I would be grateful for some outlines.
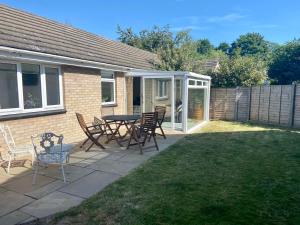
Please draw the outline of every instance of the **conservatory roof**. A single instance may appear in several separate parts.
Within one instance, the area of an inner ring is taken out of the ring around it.
[[[128,72],[127,71],[126,76],[143,77],[164,77],[181,76],[192,77],[200,79],[211,80],[211,77],[206,75],[198,74],[193,72],[185,71],[168,71],[150,70],[132,70]]]

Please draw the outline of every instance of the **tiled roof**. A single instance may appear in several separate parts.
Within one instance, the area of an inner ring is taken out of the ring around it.
[[[153,69],[153,61],[157,59],[156,55],[152,53],[132,47],[116,41],[109,40],[94,34],[38,16],[18,10],[0,4],[0,46],[8,47],[62,56],[92,61],[96,62],[105,63],[139,69]]]

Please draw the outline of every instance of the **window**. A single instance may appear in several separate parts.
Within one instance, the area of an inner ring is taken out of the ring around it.
[[[0,115],[14,114],[31,112],[44,111],[52,109],[63,109],[62,96],[62,79],[59,68],[35,64],[21,63],[4,63],[0,62]]]
[[[158,80],[157,83],[157,98],[163,99],[168,98],[167,87],[167,80]]]
[[[102,100],[102,105],[115,104],[115,85],[114,72],[112,71],[101,71],[101,82]]]
[[[13,64],[10,64],[0,63],[0,111],[4,109],[9,110],[7,109],[12,109],[19,108],[18,86],[17,73],[17,65]]]
[[[47,105],[50,106],[56,105],[60,105],[60,97],[59,72],[58,68],[45,67],[46,81],[46,85],[47,101]]]
[[[22,71],[23,91],[24,105],[24,109],[41,108],[42,108],[42,99],[41,82],[40,67],[39,65],[29,64],[21,64],[22,66]]]

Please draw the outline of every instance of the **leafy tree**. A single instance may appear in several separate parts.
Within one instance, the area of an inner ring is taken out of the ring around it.
[[[290,84],[294,82],[300,82],[300,40],[295,40],[290,42],[285,45],[279,47],[274,51],[273,58],[269,66],[268,74],[271,79],[272,79],[273,83],[280,84]]]
[[[125,43],[131,46],[137,47],[138,48],[142,48],[141,41],[138,36],[133,32],[132,28],[127,28],[123,30],[122,30],[120,26],[117,26],[117,32],[119,36],[118,39],[120,42]]]
[[[265,57],[268,53],[268,45],[267,41],[265,41],[263,36],[258,33],[248,33],[240,36],[236,41],[232,43],[232,45],[230,49],[230,55],[237,54],[236,52],[238,51],[240,55],[245,56],[258,56]]]
[[[197,41],[196,44],[197,52],[200,54],[207,54],[211,52],[214,48],[214,46],[212,45],[208,39],[201,39]]]
[[[118,26],[117,31],[119,35],[119,41],[126,44],[152,52],[156,52],[157,49],[167,46],[173,45],[173,35],[171,31],[170,33],[169,26],[162,27],[154,26],[153,29],[149,30],[143,30],[138,33],[140,34],[135,34],[132,29],[132,28],[123,29]]]
[[[209,73],[212,77],[212,85],[215,87],[226,87],[247,86],[263,84],[267,78],[266,71],[266,66],[265,62],[256,58],[252,57],[236,55],[232,57],[228,57],[224,60],[220,62],[220,67],[218,71]]]
[[[221,42],[217,48],[215,49],[221,51],[227,54],[229,52],[230,46],[229,44],[225,42]]]
[[[130,45],[136,47],[156,53],[160,59],[160,63],[155,65],[157,69],[166,70],[191,70],[193,66],[194,59],[196,56],[196,48],[195,44],[190,35],[188,31],[177,32],[174,36],[171,31],[170,33],[169,26],[161,27],[155,26],[150,30],[143,30],[137,34],[134,33],[131,28],[122,30],[119,26],[118,28],[119,40],[122,42]]]

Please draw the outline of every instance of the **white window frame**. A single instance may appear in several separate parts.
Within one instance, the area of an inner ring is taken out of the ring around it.
[[[191,79],[189,78],[187,83],[189,88],[207,88],[208,86],[208,81],[196,79]],[[193,81],[194,83],[195,84],[190,84],[190,81]]]
[[[1,60],[0,63],[2,63],[13,64],[17,66],[17,79],[18,91],[19,107],[17,108],[4,109],[0,109],[0,116],[6,115],[19,114],[38,112],[44,112],[53,110],[57,110],[64,109],[63,86],[63,80],[60,66],[49,65],[41,64],[33,62],[25,62],[5,61]],[[22,63],[26,64],[30,64],[39,65],[40,67],[41,92],[42,102],[42,108],[26,109],[24,108],[23,89],[22,69],[21,66]],[[59,80],[60,100],[60,104],[58,105],[54,105],[48,106],[47,103],[46,81],[45,67],[48,67],[57,68],[59,73]]]
[[[157,94],[156,99],[161,100],[169,99],[168,98],[168,93],[167,82],[169,81],[160,79],[158,80],[157,81]],[[162,95],[160,95],[160,82],[162,82],[163,83],[162,88]]]
[[[116,103],[116,87],[115,74],[116,73],[112,72],[113,73],[113,78],[102,78],[102,74],[101,77],[101,105],[115,105]],[[109,102],[102,102],[102,82],[108,82],[113,84],[113,101]],[[111,72],[112,71],[105,71],[107,72]]]

